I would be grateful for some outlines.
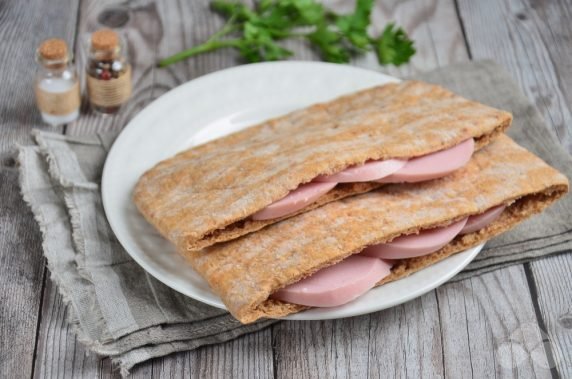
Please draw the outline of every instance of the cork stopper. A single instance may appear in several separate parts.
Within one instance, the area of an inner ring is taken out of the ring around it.
[[[42,59],[49,61],[58,61],[67,59],[68,55],[67,45],[65,41],[61,39],[48,39],[42,42],[38,50],[38,53]]]
[[[116,32],[110,29],[100,29],[92,34],[91,41],[92,49],[102,51],[108,51],[116,49],[119,45],[119,38]]]

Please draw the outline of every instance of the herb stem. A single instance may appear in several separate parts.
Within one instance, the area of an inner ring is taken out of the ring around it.
[[[280,37],[282,38],[306,38],[312,33],[288,33],[283,36]]]
[[[229,39],[225,40],[210,40],[204,43],[178,53],[164,59],[159,62],[159,67],[165,67],[172,64],[196,55],[227,47],[238,47],[240,40],[236,39]]]
[[[214,40],[221,39],[219,38],[233,31],[237,30],[238,26],[239,25],[235,25],[234,21],[236,20],[236,15],[232,15],[221,29],[213,34],[206,42],[210,42]]]

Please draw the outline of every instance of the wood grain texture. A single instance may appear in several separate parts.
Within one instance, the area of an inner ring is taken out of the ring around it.
[[[526,275],[520,265],[442,287],[409,303],[379,313],[345,320],[314,322],[286,322],[227,343],[173,355],[143,364],[133,370],[132,377],[352,377],[425,376],[458,377],[547,375],[545,347],[536,344],[542,332],[534,316],[534,298],[527,289]],[[0,220],[0,342],[0,374],[8,368],[14,377],[31,376],[34,340],[39,314],[38,343],[34,377],[120,377],[109,360],[88,354],[65,323],[66,311],[54,286],[46,284],[39,312],[44,271],[39,242],[39,233],[20,199],[13,159],[2,154],[3,169],[0,184],[3,211]],[[570,43],[570,14],[572,5],[563,1],[524,3],[508,0],[475,2],[459,0],[459,8],[473,57],[491,57],[507,67],[539,107],[569,148],[570,142]],[[134,1],[127,4],[128,21],[119,28],[128,36],[134,67],[134,97],[118,116],[104,117],[92,114],[84,101],[82,119],[66,127],[69,135],[121,129],[142,107],[168,90],[192,78],[237,64],[237,55],[227,50],[204,55],[162,70],[153,68],[155,60],[202,41],[222,24],[208,9],[208,0],[174,1]],[[0,56],[6,63],[0,71],[3,87],[12,89],[0,91],[0,146],[4,152],[15,141],[27,141],[30,126],[41,122],[33,104],[29,72],[17,67],[33,65],[33,51],[39,39],[51,34],[73,39],[97,28],[99,21],[115,26],[123,20],[121,11],[101,14],[119,1],[81,0],[79,15],[74,1],[58,0],[47,5],[40,1],[25,2],[11,1],[0,3],[0,40],[12,42],[0,44]],[[453,0],[378,0],[374,14],[376,32],[389,20],[397,20],[415,39],[418,52],[411,65],[400,68],[379,68],[372,55],[354,60],[354,64],[402,76],[469,58]],[[539,312],[546,325],[546,333],[561,376],[570,375],[570,328],[572,324],[569,275],[572,258],[568,255],[537,261],[530,265],[538,292]],[[299,60],[318,58],[301,42],[288,42]],[[325,3],[341,10],[350,8],[348,0],[330,0]],[[79,43],[75,52],[81,59]]]
[[[429,377],[443,374],[442,358],[438,311],[433,290],[429,295],[389,310],[353,319],[318,322],[295,322],[281,323],[272,327],[276,342],[275,360],[277,377],[300,377],[304,378],[321,377],[350,377],[424,376]],[[411,64],[400,68],[390,67],[380,68],[373,53],[351,62],[358,66],[382,71],[391,75],[406,76],[417,72],[468,59],[461,29],[455,14],[455,4],[451,1],[377,1],[373,16],[373,23],[376,34],[389,21],[394,20],[405,28],[415,40],[418,51]],[[338,11],[349,11],[352,5],[345,1],[329,1],[328,4]],[[438,43],[431,42],[431,34],[438,36]]]
[[[140,110],[157,97],[187,81],[214,71],[234,66],[237,62],[237,55],[225,50],[211,53],[161,69],[155,67],[158,60],[205,40],[223,25],[223,20],[210,12],[208,0],[192,1],[154,1],[144,0],[130,1],[128,5],[116,0],[95,1],[91,0],[83,0],[81,10],[78,30],[84,41],[96,29],[113,24],[113,20],[122,15],[126,16],[125,22],[115,28],[127,39],[130,62],[133,67],[133,95],[117,114],[112,116],[102,116],[92,111],[86,100],[84,102],[82,119],[67,128],[67,134],[76,135],[89,133],[121,130]],[[80,58],[80,62],[85,61],[85,46],[77,45],[76,54]]]
[[[570,92],[571,74],[570,57],[572,50],[570,42],[571,30],[570,21],[571,3],[562,1],[492,0],[475,1],[467,0],[458,0],[458,6],[473,59],[491,58],[502,64],[513,76],[527,95],[536,105],[568,151],[572,151],[572,111],[569,106],[572,100]]]
[[[441,297],[433,291],[423,297],[398,307],[357,319],[352,324],[354,329],[366,328],[373,337],[359,340],[358,348],[365,349],[366,343],[369,356],[367,373],[372,377],[394,376],[399,377],[470,377],[472,372],[467,372],[465,361],[461,364],[450,358],[460,355],[456,345],[449,340],[450,332],[454,337],[456,332],[462,346],[469,347],[475,342],[488,346],[489,350],[463,350],[464,357],[470,361],[481,362],[489,359],[490,346],[504,330],[492,330],[492,324],[471,325],[482,329],[473,331],[473,341],[462,333],[469,330],[466,311],[462,318],[440,316],[441,306],[434,300]],[[405,14],[403,26],[413,35],[420,49],[412,64],[400,69],[383,69],[387,73],[402,76],[467,59],[468,54],[462,38],[462,32],[455,14],[454,3],[441,2],[424,2],[422,6],[408,2],[379,2],[374,17],[381,17],[381,24],[393,19],[400,20],[400,9]],[[280,334],[287,324],[282,323],[272,327],[277,335],[276,368],[278,377],[311,377],[336,373],[336,377],[356,377],[355,373],[361,373],[363,362],[352,362],[352,371],[343,371],[348,358],[347,344],[340,346],[330,341],[344,340],[340,332],[336,333],[335,329],[318,339],[307,341],[301,338],[291,341]],[[486,298],[495,289],[472,285],[469,279],[458,284],[472,289],[470,293],[457,294],[456,301],[464,303],[465,297]],[[521,267],[520,271],[503,270],[503,282],[526,283]],[[333,322],[322,322],[319,327],[311,323],[300,324],[299,328],[312,335]],[[502,318],[493,307],[479,308],[481,317],[496,319]],[[358,65],[370,68],[378,67],[374,57],[369,56],[354,62]],[[431,35],[431,30],[437,35],[450,37],[435,44],[429,44],[427,37]],[[524,315],[534,315],[533,305],[531,301],[520,304]],[[518,297],[523,288],[512,286],[506,290],[511,298]],[[495,374],[497,368],[493,361],[492,371],[483,368],[483,372]],[[336,368],[342,366],[341,370],[319,369],[330,365]],[[537,351],[541,359],[547,360],[544,351]],[[297,336],[289,328],[283,335]],[[421,14],[416,22],[408,23],[415,19],[411,14]],[[526,371],[526,365],[519,370],[529,373],[534,371]],[[454,375],[458,373],[467,374],[463,376]],[[509,358],[514,358],[511,351]],[[480,334],[484,329],[485,335]]]
[[[225,343],[206,347],[193,351],[180,353],[148,362],[133,369],[128,378],[169,378],[192,377],[201,378],[205,377],[220,378],[226,377],[241,378],[273,378],[271,334],[270,328],[258,333],[249,334],[235,340]],[[110,359],[101,357],[89,352],[85,346],[77,340],[67,321],[67,310],[53,283],[48,281],[46,293],[42,307],[42,321],[38,335],[39,341],[34,378],[87,378],[96,376],[102,378],[120,378],[118,369],[112,364]]]
[[[548,360],[542,342],[542,335],[535,316],[532,298],[526,290],[527,282],[523,267],[519,265],[478,276],[454,283],[447,284],[437,289],[443,337],[443,360],[446,377],[456,378],[461,377],[550,377],[551,373],[547,366]]]
[[[319,322],[285,322],[274,326],[276,345],[275,359],[277,377],[298,377],[302,378],[325,377],[347,378],[362,377],[446,377],[454,378],[475,377],[551,377],[542,339],[543,335],[537,324],[531,297],[525,291],[527,284],[522,266],[513,266],[459,282],[447,284],[415,300],[387,310],[351,319]]]
[[[117,8],[118,1],[82,0],[78,32],[85,39],[89,33],[102,26],[102,22],[111,22],[119,17],[126,11],[129,19],[118,29],[128,38],[134,72],[134,93],[128,104],[115,116],[103,116],[93,113],[84,99],[83,113],[81,119],[67,127],[67,134],[78,135],[102,131],[119,131],[142,108],[155,98],[186,81],[212,71],[236,65],[236,57],[226,51],[222,51],[196,58],[193,64],[187,61],[160,71],[154,67],[157,59],[174,53],[189,45],[197,43],[216,31],[222,24],[222,20],[212,16],[207,1],[154,2],[146,1],[130,2],[128,8]],[[269,330],[242,337],[235,341],[190,352],[176,354],[141,365],[132,370],[131,377],[181,377],[191,373],[193,377],[223,377],[230,373],[234,376],[249,378],[254,377],[272,377],[272,361],[271,334]],[[45,299],[59,299],[46,302],[42,310],[43,317],[39,335],[40,342],[36,363],[39,377],[89,377],[95,375],[106,377],[119,377],[119,373],[109,360],[93,355],[84,358],[87,349],[76,340],[74,333],[66,325],[64,307],[55,287],[50,284],[45,287]],[[83,59],[82,45],[76,47],[76,55]]]
[[[416,53],[409,64],[398,67],[391,66],[380,67],[374,54],[370,53],[363,57],[356,58],[352,63],[359,66],[376,70],[399,77],[405,77],[413,74],[449,64],[465,61],[469,59],[463,36],[462,30],[456,12],[454,0],[392,0],[390,1],[377,1],[372,16],[372,35],[379,35],[387,23],[393,21],[405,29],[411,38],[415,41]],[[352,5],[351,2],[343,1],[338,1],[336,7],[345,8],[348,12]]]
[[[542,335],[552,352],[553,360],[547,363],[550,368],[555,367],[563,378],[572,377],[572,283],[571,279],[572,265],[572,254],[568,253],[532,262],[529,264],[532,272],[536,288],[539,310],[544,323],[541,327]]]
[[[75,53],[78,61],[78,67],[83,68],[86,61],[86,43],[89,39],[89,34],[100,28],[114,26],[127,42],[127,49],[132,67],[133,94],[130,100],[123,106],[118,114],[112,115],[101,115],[92,110],[85,96],[83,100],[82,115],[78,120],[67,127],[66,134],[75,135],[109,131],[119,131],[140,110],[152,100],[152,95],[155,69],[154,65],[156,54],[157,45],[162,35],[162,23],[158,16],[156,2],[140,1],[129,2],[128,6],[115,0],[94,1],[84,0],[81,4],[78,26],[78,34],[80,43],[76,45]],[[85,80],[85,71],[80,69],[80,76]]]
[[[369,337],[370,333],[370,314],[365,316],[329,321],[310,321],[306,322],[290,321],[277,324],[273,327],[273,334],[275,341],[275,354],[274,352],[276,378],[362,378],[367,377]]]
[[[31,212],[21,198],[18,182],[17,167],[3,167],[0,171],[0,194],[2,201],[0,216],[0,339],[0,372],[12,372],[16,375],[29,376],[32,370],[43,278],[45,274],[45,261],[42,255],[39,229],[33,218]]]
[[[43,302],[41,310],[41,321],[38,331],[38,345],[35,363],[35,377],[63,378],[90,377],[97,375],[103,377],[119,377],[119,372],[111,363],[110,359],[103,359],[89,352],[84,345],[77,341],[74,333],[67,323],[67,311],[55,286],[45,277],[46,284],[43,290]],[[85,42],[89,33],[102,26],[97,20],[103,10],[118,3],[117,1],[82,1],[78,3],[79,8],[75,15],[70,15],[77,29],[74,33],[77,37],[74,53],[80,77],[85,81],[85,73],[80,69],[85,61]],[[67,134],[74,135],[112,128],[116,120],[115,116],[103,116],[92,113],[84,95],[80,118],[66,127]],[[135,76],[140,75],[140,67],[134,66]],[[150,368],[144,367],[140,370],[144,372]]]
[[[45,276],[45,261],[41,254],[40,233],[31,213],[21,197],[14,151],[14,143],[26,143],[30,141],[29,130],[33,127],[41,127],[41,118],[36,108],[33,89],[35,50],[41,39],[56,35],[72,43],[75,32],[75,2],[68,0],[57,0],[49,3],[43,2],[30,3],[13,0],[0,2],[0,59],[2,63],[0,78],[2,85],[0,92],[0,290],[0,375],[9,373],[11,377],[29,377],[32,373],[43,280]],[[71,18],[58,16],[64,10],[72,14]]]
[[[558,136],[561,143],[568,151],[572,153],[572,119],[571,94],[572,73],[571,66],[572,46],[570,42],[572,31],[570,20],[572,5],[569,1],[535,1],[515,0],[474,2],[466,0],[458,0],[459,10],[473,58],[493,58],[505,66],[539,109],[547,122]],[[572,346],[569,329],[563,327],[572,308],[569,272],[564,271],[555,262],[561,263],[567,268],[572,260],[572,256],[569,251],[566,256],[543,259],[531,263],[533,285],[537,286],[538,321],[545,326],[544,334],[550,354],[548,366],[554,366],[563,377],[570,376],[572,372],[571,356]],[[483,29],[482,24],[491,26]]]
[[[369,377],[378,378],[388,377],[413,378],[426,378],[443,377],[443,339],[439,317],[438,305],[434,290],[419,298],[399,306],[380,312],[371,315],[369,359],[368,369]]]
[[[58,293],[54,283],[48,279],[45,290],[41,313],[42,319],[38,333],[38,346],[35,364],[34,377],[39,378],[72,378],[85,377],[99,371],[103,374],[110,373],[105,364],[97,355],[88,352],[86,348],[77,340],[67,321],[68,308],[64,306],[62,298]]]
[[[0,58],[3,63],[0,72],[0,82],[2,83],[0,107],[0,147],[2,154],[12,149],[14,142],[30,142],[29,130],[33,127],[38,127],[49,131],[50,127],[43,125],[40,114],[36,107],[33,87],[36,64],[35,59],[35,52],[37,47],[42,40],[51,36],[65,39],[68,43],[72,44],[75,37],[75,19],[76,9],[75,2],[68,0],[57,0],[50,4],[42,2],[33,2],[29,4],[16,0],[3,1],[0,7]],[[63,11],[71,13],[71,17],[59,17]]]
[[[257,333],[252,333],[225,343],[203,347],[193,351],[180,353],[150,362],[153,367],[153,377],[160,378],[180,378],[184,377],[203,378],[233,378],[258,379],[273,378],[273,353],[270,327]],[[148,363],[140,366],[143,367],[148,366]]]

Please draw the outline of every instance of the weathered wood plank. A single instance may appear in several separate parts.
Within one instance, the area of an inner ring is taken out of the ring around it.
[[[447,336],[442,336],[439,315],[439,307],[434,290],[424,296],[399,306],[380,312],[371,315],[371,320],[369,348],[369,376],[378,378],[387,377],[413,377],[417,378],[426,377],[443,377],[443,340]]]
[[[397,376],[424,377],[444,376],[444,353],[441,338],[441,323],[446,323],[450,330],[459,324],[453,320],[440,320],[436,293],[433,291],[423,297],[398,307],[367,316],[347,320],[329,321],[317,323],[283,323],[273,326],[276,340],[276,372],[278,377],[365,377],[364,372],[374,377]],[[379,2],[374,15],[375,25],[383,25],[390,20],[396,20],[415,38],[419,52],[411,65],[400,69],[388,68],[382,70],[391,74],[401,76],[468,59],[453,2],[436,2],[424,2],[421,7],[418,2]],[[355,61],[362,67],[380,69],[372,55]],[[438,36],[438,42],[434,43],[431,36]]]
[[[545,328],[542,332],[546,343],[551,346],[553,361],[548,362],[550,368],[555,367],[563,378],[572,376],[572,283],[571,279],[572,265],[572,253],[568,253],[539,260],[529,263],[532,272],[538,297],[539,309]]]
[[[96,376],[105,377],[119,377],[119,371],[112,366],[109,359],[103,359],[92,353],[90,354],[84,345],[77,341],[75,335],[68,325],[66,318],[66,308],[63,303],[55,285],[49,281],[44,288],[44,302],[41,313],[42,317],[38,335],[38,347],[35,368],[36,377],[92,377]],[[120,3],[116,1],[81,1],[79,12],[75,12],[80,18],[73,21],[77,28],[76,34],[78,41],[75,45],[75,51],[76,61],[80,76],[83,80],[85,75],[81,68],[85,59],[84,43],[88,33],[93,31],[102,26],[97,20],[103,10]],[[66,129],[68,134],[82,134],[94,131],[111,129],[117,122],[118,116],[111,117],[94,114],[90,109],[84,96],[81,117],[75,122],[68,125]],[[134,78],[141,78],[141,70],[138,64],[139,60],[135,58],[134,73]],[[143,367],[138,370],[144,374],[152,368]],[[129,40],[139,41],[138,35],[129,36]],[[107,16],[122,15],[120,8],[114,13]],[[124,30],[127,35],[130,30]],[[147,374],[140,377],[148,377]]]
[[[482,1],[458,0],[459,8],[473,59],[489,58],[494,59],[505,66],[518,82],[527,95],[536,105],[554,130],[565,147],[572,152],[572,110],[568,107],[572,99],[569,85],[572,80],[570,73],[570,59],[566,60],[572,55],[572,48],[569,41],[572,34],[569,15],[571,11],[570,3],[552,1],[538,2],[529,2],[525,0],[486,0]]]
[[[477,3],[464,0],[459,0],[459,8],[474,58],[492,57],[502,63],[510,71],[531,100],[536,104],[549,124],[558,136],[559,140],[568,151],[572,153],[572,116],[570,84],[572,83],[572,72],[570,68],[572,48],[569,42],[572,35],[572,28],[570,23],[571,3],[564,1],[534,2],[520,1],[505,1],[501,2],[487,1]],[[571,356],[572,344],[568,331],[564,326],[571,309],[570,300],[572,291],[569,285],[569,273],[564,268],[570,268],[571,254],[564,256],[547,258],[530,263],[534,284],[537,288],[539,311],[537,316],[546,327],[544,331],[554,362],[549,362],[549,367],[554,364],[563,377],[570,376],[572,372]],[[488,28],[481,27],[485,21]]]
[[[360,378],[367,377],[369,340],[370,334],[370,315],[331,321],[313,321],[309,322],[291,321],[279,323],[273,327],[273,334],[275,341],[275,347],[276,377],[281,378]]]
[[[502,322],[503,313],[499,315],[490,301],[487,307],[479,306],[475,299],[487,298],[499,290],[498,286],[493,288],[472,283],[483,279],[475,278],[443,287],[438,294],[451,288],[471,286],[471,293],[451,293],[451,297],[437,296],[441,300],[449,300],[451,304],[430,307],[435,292],[399,307],[372,315],[369,321],[370,337],[361,340],[361,348],[367,344],[369,351],[369,376],[435,376],[468,377],[474,373],[506,375],[499,359],[495,360],[494,344],[497,338],[505,338]],[[328,376],[329,372],[322,368],[332,361],[316,358],[328,355],[336,357],[334,367],[343,366],[348,356],[330,342],[342,337],[333,330],[318,341],[307,342],[303,339],[297,339],[291,344],[281,343],[282,339],[277,337],[277,375],[282,376],[292,375],[301,377]],[[435,27],[445,35],[455,36],[455,25],[460,36],[461,32],[455,18],[451,29],[451,22],[443,22],[448,17],[423,19],[426,26],[404,24],[409,33],[415,38],[420,48],[417,57],[420,67],[415,67],[415,63],[404,69],[383,70],[396,75],[406,75],[443,64],[467,59],[465,46],[456,42],[463,39],[450,38],[448,44],[442,42],[427,49],[427,42],[419,43],[432,34],[426,30]],[[513,304],[495,299],[494,305],[506,310],[518,306],[518,317],[513,316],[512,325],[519,322],[532,323],[532,329],[536,328],[533,304],[528,293],[522,265],[485,276],[499,276],[508,289],[499,288],[507,294],[509,299],[528,297],[529,301]],[[545,376],[550,374],[542,365],[528,358],[516,367],[516,374]],[[471,315],[467,314],[466,302],[472,302],[473,310],[477,311],[482,320],[493,319],[495,323],[488,322],[474,323]],[[432,2],[433,14],[450,15],[454,9],[444,9],[441,1],[437,6]],[[518,352],[500,350],[503,360],[508,359],[509,365],[517,359]],[[285,324],[280,324],[274,327],[277,334],[287,327],[286,335],[297,335]],[[546,362],[547,358],[543,349],[534,349],[537,361]],[[321,329],[311,324],[297,327],[309,334]],[[377,65],[371,56],[357,63],[372,68]],[[361,367],[359,362],[352,362],[352,368],[358,373]],[[336,376],[351,377],[354,372],[344,372]],[[417,312],[405,312],[404,308],[418,308]],[[447,54],[442,50],[446,47],[455,53]],[[458,361],[454,357],[461,357],[470,363]],[[531,347],[526,344],[527,352],[533,351]],[[420,6],[416,11],[423,12]],[[426,306],[419,306],[424,301]],[[361,323],[366,324],[363,317]]]
[[[42,282],[45,275],[45,262],[42,256],[41,249],[40,231],[30,211],[22,200],[19,189],[17,168],[13,167],[13,163],[9,163],[11,167],[3,167],[0,171],[0,195],[2,200],[0,218],[0,285],[0,372],[11,372],[18,376],[29,376],[32,371],[38,319],[42,288]]]
[[[198,39],[192,43],[199,43],[223,24],[218,18],[212,17],[206,1],[177,3],[167,2],[131,3],[128,10],[129,20],[119,29],[128,37],[134,70],[134,94],[129,104],[116,116],[108,117],[95,114],[84,103],[84,113],[79,121],[67,127],[67,134],[84,134],[98,131],[119,130],[146,104],[170,89],[190,79],[218,69],[235,65],[235,56],[223,51],[199,57],[192,62],[181,63],[164,70],[157,70],[154,66],[158,58],[178,51],[187,46],[189,38]],[[177,377],[188,372],[199,378],[204,375],[221,377],[226,373],[240,374],[244,377],[272,377],[272,362],[271,331],[267,330],[242,337],[235,341],[190,352],[177,354],[140,365],[132,371],[132,377],[166,376]],[[50,284],[46,287],[44,296],[48,299],[42,312],[43,317],[39,336],[40,342],[36,364],[39,377],[90,377],[94,376],[109,377],[118,377],[118,373],[109,360],[92,355],[85,357],[86,348],[76,341],[73,331],[66,327],[65,312],[56,288]],[[119,9],[114,13],[104,11],[113,7],[116,1],[95,1],[83,0],[80,13],[79,32],[85,38],[85,34],[98,28],[102,13],[113,20],[122,15]],[[76,55],[81,56],[80,45]]]
[[[149,88],[153,78],[152,73],[149,69],[152,65],[156,41],[152,38],[161,35],[157,21],[155,3],[135,4],[128,14],[125,8],[117,8],[118,1],[82,1],[79,14],[78,31],[78,39],[83,40],[87,39],[87,34],[103,26],[99,21],[104,22],[108,26],[120,26],[111,24],[127,14],[128,22],[119,29],[127,36],[133,56],[134,94],[132,101],[116,116],[104,116],[93,113],[84,98],[81,119],[67,126],[67,134],[85,134],[100,130],[120,129],[125,121],[136,113],[151,97]],[[35,362],[37,377],[94,377],[117,378],[119,374],[117,368],[112,366],[110,359],[105,359],[89,353],[86,347],[76,340],[75,335],[68,325],[66,319],[66,309],[54,285],[48,283],[44,290],[45,303],[42,308],[42,321],[40,326],[37,358]],[[133,370],[133,377],[149,377],[152,369],[151,363]],[[84,45],[77,43],[75,54],[80,68],[85,58]],[[103,13],[105,9],[115,9],[115,11]],[[139,31],[144,24],[144,32]],[[80,75],[84,78],[84,74],[80,69]]]
[[[300,377],[304,378],[323,377],[435,377],[550,377],[540,330],[536,322],[532,300],[527,290],[526,278],[522,266],[514,266],[460,282],[447,284],[424,296],[400,306],[366,316],[343,320],[316,322],[288,322],[277,324],[274,328],[276,344],[275,349],[276,371],[277,377]]]
[[[75,31],[76,2],[66,0],[59,0],[48,3],[11,1],[0,3],[0,59],[2,63],[0,78],[2,85],[0,92],[0,283],[0,373],[14,377],[29,377],[32,372],[43,279],[45,275],[45,263],[41,253],[40,233],[31,213],[21,198],[13,149],[15,143],[25,143],[30,141],[29,130],[33,127],[42,127],[40,116],[35,105],[33,87],[35,50],[41,39],[51,36],[57,36],[72,42]],[[71,11],[71,17],[61,16]]]
[[[560,0],[561,1],[531,2],[531,20],[538,29],[543,42],[549,53],[548,57],[553,65],[558,82],[558,86],[564,100],[563,106],[570,108],[572,103],[572,46],[569,41],[572,37],[572,5],[570,1]],[[570,124],[569,122],[564,125],[557,125],[557,128],[565,127],[570,132]]]
[[[117,370],[113,371],[108,359],[103,359],[88,351],[76,338],[67,319],[68,308],[64,306],[62,298],[58,293],[54,283],[48,279],[45,290],[45,295],[42,307],[42,320],[38,335],[38,346],[35,364],[34,377],[39,378],[71,378],[94,377],[97,372],[104,377],[119,376]]]
[[[78,36],[82,42],[88,41],[89,33],[103,27],[113,27],[125,37],[132,67],[133,79],[133,95],[129,102],[122,108],[118,114],[110,116],[98,114],[91,109],[85,95],[82,107],[82,114],[78,121],[67,126],[66,134],[73,135],[87,134],[99,131],[120,131],[130,119],[150,101],[153,97],[156,52],[157,46],[163,35],[162,28],[162,22],[157,15],[157,6],[155,2],[143,1],[131,2],[128,7],[116,0],[95,1],[85,0],[81,4],[80,17],[78,25]],[[81,78],[85,78],[85,73],[82,69],[86,60],[86,48],[85,43],[78,43],[76,47],[76,53]]]
[[[355,59],[353,63],[359,66],[377,70],[400,77],[404,77],[445,65],[469,60],[462,32],[456,12],[454,0],[432,0],[410,1],[390,0],[392,1],[377,1],[372,16],[372,34],[376,35],[380,33],[388,22],[395,21],[397,25],[402,26],[414,41],[417,51],[409,64],[399,67],[388,66],[380,67],[374,54],[369,54],[362,58]],[[351,6],[350,2],[345,2],[346,7]]]
[[[177,354],[153,361],[153,372],[155,377],[227,377],[264,378],[273,377],[271,337],[270,328],[260,332],[247,335],[223,344],[204,347],[195,351]],[[157,7],[159,18],[162,22],[162,42],[157,46],[155,59],[157,60],[204,41],[223,25],[223,20],[213,15],[206,0],[188,2],[181,2],[175,6],[167,2],[158,2]],[[227,50],[215,52],[176,64],[164,69],[156,69],[152,97],[154,98],[187,81],[208,73],[236,65],[238,57],[236,53]]]
[[[373,376],[385,376],[399,366],[400,375],[431,374],[442,375],[451,372],[464,372],[450,360],[445,363],[444,356],[455,352],[456,345],[445,340],[449,335],[458,336],[465,349],[474,346],[462,334],[463,330],[455,318],[439,316],[439,311],[444,306],[436,301],[444,296],[434,292],[402,306],[373,315],[346,320],[311,323],[281,323],[273,329],[245,336],[231,342],[175,355],[144,364],[134,370],[134,376],[148,375],[151,367],[153,376],[226,376],[244,371],[251,376],[267,377],[272,375],[271,338],[273,334],[276,344],[276,374],[282,377],[303,376],[327,376],[326,372],[340,377],[361,376],[366,372]],[[374,15],[381,26],[387,19],[397,19],[418,41],[419,53],[412,66],[397,70],[387,69],[389,73],[402,75],[465,59],[467,55],[452,3],[447,1],[427,2],[421,7],[411,2],[381,2]],[[203,40],[220,25],[220,20],[207,13],[206,1],[196,2],[182,2],[176,6],[163,2],[141,5],[143,24],[155,19],[149,15],[156,11],[159,21],[148,28],[156,33],[144,38],[158,38],[154,45],[145,40],[135,43],[156,52],[154,56],[137,57],[137,72],[145,71],[145,63],[158,56],[165,56]],[[119,129],[140,107],[167,90],[191,78],[235,64],[235,55],[227,52],[217,52],[182,63],[165,70],[150,70],[153,81],[142,74],[136,82],[135,106],[116,117],[106,118],[91,116],[67,130],[80,134],[96,130]],[[46,326],[46,334],[52,323],[52,336],[56,336],[58,327],[65,344],[64,352],[54,353],[47,364],[54,371],[80,352],[83,347],[67,342],[73,340],[71,332],[62,327],[63,314],[58,312],[41,326]],[[76,371],[77,375],[94,376],[115,376],[108,359],[102,361],[85,359],[76,365],[85,371]],[[468,329],[467,337],[485,331],[481,345],[486,346],[503,334],[495,334],[488,323],[476,323],[473,329]],[[83,1],[81,29],[86,31],[92,26],[82,19],[88,13],[92,15],[89,19],[93,21],[103,7],[96,2]],[[481,317],[504,317],[504,313],[495,313],[496,300],[485,307],[478,308]],[[460,305],[466,301],[465,297],[458,296],[445,308],[454,314],[460,314]],[[485,362],[490,351],[472,351],[468,353],[472,362]],[[503,271],[498,272],[510,283],[522,283],[522,274]],[[478,299],[494,290],[488,286],[476,285],[471,296]],[[298,57],[309,59],[313,57],[312,53],[300,46],[293,44],[299,51]],[[365,59],[354,62],[361,66],[377,68],[377,63]],[[43,337],[51,348],[57,343],[55,337]],[[136,27],[126,33],[135,33],[135,42],[143,32]],[[532,304],[525,302],[523,315],[530,315]],[[470,327],[467,314],[463,320],[465,331]],[[59,307],[53,302],[45,306],[52,311]],[[510,309],[510,302],[502,302],[501,309]],[[55,294],[50,286],[45,294]],[[335,7],[346,5],[341,2],[336,2]],[[482,372],[490,372],[491,364]],[[459,283],[464,285],[475,278]],[[522,295],[522,291],[510,296]]]
[[[193,351],[174,354],[161,359],[157,359],[152,362],[153,368],[153,377],[160,378],[178,378],[182,377],[205,378],[274,378],[272,363],[273,358],[271,330],[268,328],[259,332],[246,335],[225,343],[203,347]],[[142,367],[147,366],[145,363]]]
[[[3,63],[0,72],[0,80],[2,84],[2,89],[0,93],[0,138],[0,149],[3,153],[13,148],[14,143],[18,142],[22,143],[30,141],[29,130],[33,127],[48,129],[51,127],[43,125],[40,114],[36,107],[33,86],[36,65],[35,60],[36,48],[43,39],[51,37],[63,38],[70,43],[74,41],[76,7],[75,2],[68,0],[58,0],[49,5],[43,2],[35,2],[28,4],[18,1],[3,2],[0,8],[0,39],[2,43],[0,47],[0,58]],[[71,17],[61,17],[69,12]]]
[[[522,264],[453,283],[447,284],[437,289],[443,340],[443,359],[446,377],[550,377],[551,373],[547,366],[548,361],[542,342],[542,337],[534,311],[533,301],[528,290],[527,281]]]
[[[195,351],[177,354],[153,361],[153,372],[155,377],[257,377],[261,378],[272,377],[272,362],[271,331],[267,330],[247,335],[223,344],[204,347]],[[202,42],[223,25],[223,20],[213,15],[209,9],[208,1],[181,2],[174,7],[172,3],[158,2],[158,12],[160,20],[164,20],[163,25],[163,38],[157,48],[156,60],[160,59]],[[164,69],[156,69],[153,93],[154,98],[187,81],[210,72],[234,66],[238,55],[227,50],[215,52],[176,64]]]

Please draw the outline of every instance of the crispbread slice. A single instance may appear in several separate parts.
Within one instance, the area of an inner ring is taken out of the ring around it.
[[[194,250],[244,235],[281,220],[253,221],[248,218],[273,202],[282,198],[290,191],[320,175],[337,172],[349,166],[372,160],[399,158],[412,158],[451,147],[469,138],[474,138],[479,149],[511,124],[510,114],[461,97],[437,85],[412,81],[372,88],[300,110],[188,150],[158,164],[141,177],[134,190],[134,201],[147,220],[172,242],[189,250]],[[308,210],[343,197],[374,189],[377,185],[356,184],[342,186],[302,211]]]
[[[565,177],[547,164],[503,135],[474,155],[472,160],[462,169],[445,178],[415,185],[389,185],[379,190],[333,202],[316,209],[288,219],[236,240],[212,246],[202,251],[191,252],[179,249],[222,299],[232,314],[242,322],[247,323],[263,317],[280,317],[307,308],[302,306],[269,299],[270,295],[277,290],[310,275],[320,269],[332,265],[370,245],[389,241],[401,235],[417,233],[421,230],[446,225],[466,217],[480,213],[504,203],[508,207],[495,222],[478,232],[458,237],[438,252],[423,257],[401,260],[393,267],[391,275],[383,280],[380,284],[399,279],[462,250],[481,243],[509,229],[530,216],[541,211],[568,191],[568,182]]]

